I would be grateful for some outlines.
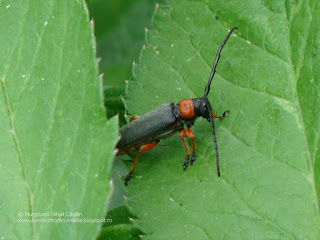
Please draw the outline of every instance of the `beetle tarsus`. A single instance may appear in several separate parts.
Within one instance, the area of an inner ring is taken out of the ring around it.
[[[133,173],[129,172],[125,179],[125,181],[124,181],[126,186],[127,186],[132,174]]]
[[[189,155],[187,155],[184,161],[183,165],[183,169],[186,170],[188,166],[189,162]]]
[[[230,111],[228,110],[227,110],[221,115],[216,117],[219,119],[221,119],[227,116]]]
[[[190,164],[193,165],[195,161],[195,153],[193,153],[191,157],[191,161]]]

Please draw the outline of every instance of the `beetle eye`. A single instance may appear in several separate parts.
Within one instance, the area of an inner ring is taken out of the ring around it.
[[[207,106],[204,102],[203,107],[203,108],[206,112],[207,109]]]

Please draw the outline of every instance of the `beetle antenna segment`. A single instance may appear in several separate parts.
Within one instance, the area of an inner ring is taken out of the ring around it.
[[[225,44],[231,35],[234,30],[239,28],[235,27],[233,27],[228,33],[218,49],[215,60],[210,76],[207,84],[205,88],[204,96],[206,97],[209,94],[210,90],[211,83],[214,75],[215,75],[216,69],[217,66],[220,58],[220,54]]]
[[[218,177],[220,177],[220,171],[219,162],[219,158],[218,147],[216,138],[215,133],[214,122],[213,117],[211,111],[209,111],[211,127],[213,139],[215,152],[216,160],[216,165],[217,169]]]

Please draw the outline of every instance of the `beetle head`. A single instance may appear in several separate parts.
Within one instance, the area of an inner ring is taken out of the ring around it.
[[[199,97],[201,98],[197,98],[193,99],[194,109],[195,113],[197,117],[201,117],[200,116],[206,119],[210,122],[211,109],[211,105],[207,97]]]

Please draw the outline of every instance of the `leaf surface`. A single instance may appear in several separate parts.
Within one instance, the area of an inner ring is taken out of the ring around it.
[[[108,181],[112,160],[114,156],[113,150],[117,139],[117,122],[115,118],[107,122],[103,101],[102,86],[98,76],[98,66],[95,54],[95,45],[92,26],[89,21],[87,10],[84,1],[1,1],[0,10],[0,137],[0,239],[95,239],[102,225],[106,212],[107,201],[111,191]],[[83,223],[94,219],[101,221]],[[65,222],[69,220],[82,222]]]
[[[183,172],[182,168],[185,152],[178,135],[162,141],[157,148],[143,154],[128,187],[128,207],[136,217],[134,223],[146,234],[145,239],[319,239],[319,159],[320,107],[319,103],[320,83],[319,52],[320,34],[318,30],[320,3],[316,1],[221,1],[183,1],[167,1],[167,5],[160,5],[154,17],[152,29],[146,35],[147,46],[142,50],[139,63],[134,69],[134,80],[129,83],[126,105],[130,115],[141,115],[168,101],[178,102],[183,99],[202,96],[218,48],[230,28],[236,26],[240,28],[231,37],[222,52],[219,64],[211,88],[209,99],[214,111],[219,114],[228,109],[231,113],[224,119],[215,123],[220,156],[221,178],[216,177],[215,154],[209,125],[205,119],[198,119],[193,129],[196,135],[197,157],[195,164]]]

